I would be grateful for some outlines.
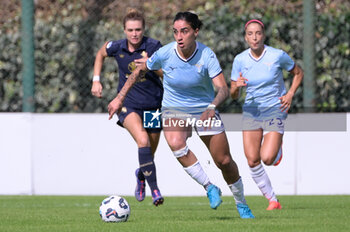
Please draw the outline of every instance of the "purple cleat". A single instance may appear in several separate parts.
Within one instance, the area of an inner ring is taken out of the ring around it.
[[[164,199],[161,195],[160,191],[156,189],[154,191],[153,189],[152,196],[153,204],[156,206],[163,204],[164,200]]]
[[[140,170],[139,168],[137,169],[136,169],[135,173],[137,182],[135,192],[135,198],[139,201],[143,201],[145,198],[145,187],[146,185],[145,180],[141,180],[138,178],[138,174]]]

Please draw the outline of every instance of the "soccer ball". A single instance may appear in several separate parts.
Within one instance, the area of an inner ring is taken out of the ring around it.
[[[99,213],[101,217],[102,220],[106,222],[125,222],[127,221],[130,214],[130,208],[128,202],[122,197],[115,195],[107,197],[103,200],[99,208]]]

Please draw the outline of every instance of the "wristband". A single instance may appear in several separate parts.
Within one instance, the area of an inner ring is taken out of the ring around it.
[[[100,76],[98,75],[94,75],[93,77],[93,81],[100,81]]]
[[[209,104],[207,108],[209,110],[215,110],[216,109],[216,105],[214,104]]]

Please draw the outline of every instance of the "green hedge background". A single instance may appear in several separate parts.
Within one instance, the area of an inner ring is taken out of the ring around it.
[[[144,12],[147,26],[145,35],[158,39],[164,44],[172,41],[172,21],[177,11],[192,10],[198,14],[204,25],[197,40],[213,49],[219,59],[229,86],[233,58],[247,47],[243,39],[244,23],[251,18],[260,18],[266,24],[267,44],[284,50],[304,69],[308,69],[302,63],[303,47],[303,29],[302,0],[286,1],[282,0],[254,1],[203,1],[199,0],[177,1],[149,1],[75,0],[36,0],[35,5],[35,90],[36,112],[107,112],[107,106],[116,94],[118,79],[118,70],[114,59],[106,59],[102,75],[102,81],[104,88],[103,99],[97,99],[91,96],[90,91],[95,54],[105,41],[124,38],[122,23],[127,7],[136,7]],[[316,11],[315,45],[316,53],[316,106],[318,112],[350,112],[350,3],[346,0],[329,1],[331,0],[315,1]],[[0,112],[20,112],[22,108],[21,67],[21,39],[20,22],[21,10],[20,1],[2,0],[0,6]],[[229,99],[220,107],[221,112],[239,112],[244,95],[237,102]],[[302,91],[308,90],[300,88],[295,96],[291,112],[299,112],[302,108]],[[291,83],[292,77],[285,72],[285,80],[287,88]]]

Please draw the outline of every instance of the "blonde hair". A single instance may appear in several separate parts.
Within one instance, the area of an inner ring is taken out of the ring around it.
[[[143,14],[138,10],[134,8],[128,8],[127,13],[123,20],[123,25],[125,30],[126,22],[130,20],[134,20],[141,21],[142,23],[143,28],[145,28],[145,20]]]

